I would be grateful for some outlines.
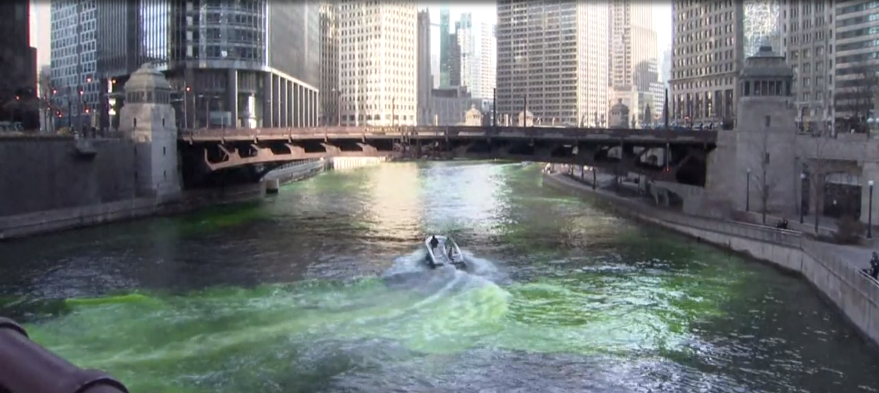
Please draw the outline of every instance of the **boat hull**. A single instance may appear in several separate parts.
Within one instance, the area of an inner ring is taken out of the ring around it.
[[[461,251],[457,244],[450,238],[443,236],[433,236],[426,239],[424,243],[426,251],[425,262],[430,268],[434,268],[446,265],[451,265],[459,269],[464,269],[466,265]],[[436,239],[435,247],[431,243],[432,239]]]

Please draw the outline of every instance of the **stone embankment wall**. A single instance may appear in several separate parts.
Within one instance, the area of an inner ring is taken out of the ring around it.
[[[544,174],[544,185],[582,194],[590,194],[609,202],[619,213],[674,230],[753,257],[799,273],[809,281],[828,299],[873,343],[879,343],[879,285],[859,272],[854,266],[822,248],[822,244],[804,237],[801,233],[761,226],[688,216],[603,192],[594,192],[587,186],[578,184],[572,180]]]
[[[120,201],[41,211],[0,217],[0,241],[13,238],[18,238],[121,221],[160,215],[175,214],[215,205],[251,200],[260,197],[264,192],[260,183],[232,188],[190,191],[185,192],[176,199],[164,199],[153,197],[134,198]]]
[[[70,137],[21,137],[17,138],[0,138],[0,217],[51,210],[130,200],[135,198],[135,159],[134,146],[131,141],[119,139],[75,140]]]

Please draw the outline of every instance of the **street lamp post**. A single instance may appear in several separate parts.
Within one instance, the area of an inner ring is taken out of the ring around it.
[[[801,190],[799,202],[800,218],[800,223],[803,224],[804,222],[804,210],[802,205],[803,195],[805,187],[805,182],[806,176],[805,172],[800,174],[801,182]]]
[[[593,166],[592,165],[591,169],[593,177],[592,185],[592,189],[595,190],[596,188],[597,177],[596,168]]]
[[[749,206],[750,208],[750,176],[751,172],[750,168],[747,169],[746,182],[746,212],[750,211]]]
[[[872,237],[872,210],[873,190],[874,180],[868,181],[869,190],[868,213],[867,239]]]

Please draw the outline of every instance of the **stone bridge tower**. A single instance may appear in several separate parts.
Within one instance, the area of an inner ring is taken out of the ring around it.
[[[179,194],[181,190],[181,184],[178,167],[177,132],[175,118],[175,111],[171,105],[171,96],[172,88],[166,78],[152,64],[145,64],[131,75],[124,87],[125,95],[125,102],[120,114],[120,123],[119,130],[127,137],[133,140],[135,147],[134,151],[136,164],[135,177],[138,195],[149,196],[169,197]]]
[[[764,46],[753,56],[748,58],[740,75],[739,96],[737,107],[736,128],[732,131],[718,131],[717,148],[709,155],[706,188],[707,195],[716,214],[727,216],[733,211],[749,211],[753,213],[762,213],[765,205],[767,215],[793,218],[797,212],[795,201],[798,194],[800,178],[797,163],[797,130],[795,122],[796,114],[791,93],[794,74],[782,56],[775,54],[770,47]]]

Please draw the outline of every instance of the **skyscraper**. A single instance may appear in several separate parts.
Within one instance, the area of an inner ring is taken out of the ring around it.
[[[829,125],[833,114],[833,75],[834,71],[832,46],[834,42],[834,25],[833,21],[834,7],[827,2],[787,2],[780,11],[782,35],[782,47],[774,47],[775,51],[785,56],[786,61],[793,69],[795,76],[792,85],[792,93],[797,110],[797,123],[809,124],[803,128],[814,130],[817,125]],[[840,23],[838,16],[836,22]]]
[[[670,102],[670,119],[692,124],[721,122],[731,125],[735,117],[738,79],[744,59],[743,5],[740,1],[718,2],[695,2],[688,0],[673,0],[673,45]]]
[[[417,97],[417,123],[420,125],[430,124],[430,99],[433,86],[431,71],[431,51],[430,38],[431,32],[430,15],[428,10],[423,10],[418,13],[418,37],[417,76],[418,80]]]
[[[448,63],[449,67],[448,76],[448,87],[455,87],[462,86],[462,49],[459,43],[458,30],[459,23],[456,22],[455,27],[455,32],[449,35],[448,34],[449,40]]]
[[[499,0],[497,7],[497,107],[499,124],[509,117],[512,123],[527,104],[527,110],[533,114],[535,123],[580,125],[597,123],[606,116],[608,99],[608,24],[609,8],[607,4],[569,0],[554,1],[528,0]]]
[[[4,20],[0,27],[0,75],[3,75],[4,82],[0,84],[0,114],[5,121],[12,118],[16,121],[20,121],[27,129],[39,128],[39,114],[35,112],[27,112],[18,108],[19,104],[25,100],[35,99],[37,88],[36,84],[37,78],[36,49],[30,46],[29,2],[25,0],[11,0],[0,4],[0,12],[4,16]],[[15,105],[6,105],[10,103]]]
[[[447,5],[443,5],[440,12],[440,87],[446,87],[450,85],[450,80],[452,53],[450,23],[450,13]]]
[[[396,3],[383,1],[375,2],[364,2],[357,0],[342,0],[339,19],[342,39],[340,50],[340,78],[342,94],[342,125],[373,125],[377,126],[406,125],[416,125],[417,101],[417,49],[418,43],[417,26],[418,22],[416,5],[410,2]]]
[[[476,56],[476,32],[473,28],[472,13],[463,13],[456,25],[456,33],[457,43],[460,50],[460,85],[467,87],[468,91],[472,92],[475,87],[478,64]]]
[[[476,51],[476,71],[475,71],[473,87],[471,91],[473,98],[488,100],[493,98],[493,90],[495,87],[497,56],[495,33],[495,25],[484,22],[479,22],[478,29]]]
[[[320,55],[321,61],[320,86],[321,116],[323,125],[339,125],[339,100],[341,92],[339,88],[339,50],[340,40],[338,18],[338,0],[324,0],[320,5],[320,21],[321,51]]]
[[[53,48],[53,82],[62,100],[68,98],[62,108],[68,109],[76,116],[91,108],[99,108],[103,118],[96,123],[113,126],[109,114],[118,110],[122,103],[118,95],[129,75],[143,63],[151,62],[164,72],[176,91],[174,103],[181,127],[249,127],[306,126],[318,124],[318,88],[320,84],[320,27],[319,4],[314,0],[299,2],[270,2],[266,0],[237,1],[221,0],[204,7],[194,0],[141,0],[122,2],[104,2],[73,0],[54,0],[52,4],[52,41],[58,43]]]
[[[620,100],[629,107],[631,113],[641,122],[652,122],[657,107],[664,97],[655,93],[662,90],[659,81],[657,38],[653,25],[653,4],[635,0],[613,0],[611,5],[611,84],[613,91],[613,104]],[[651,113],[647,114],[648,109]]]

